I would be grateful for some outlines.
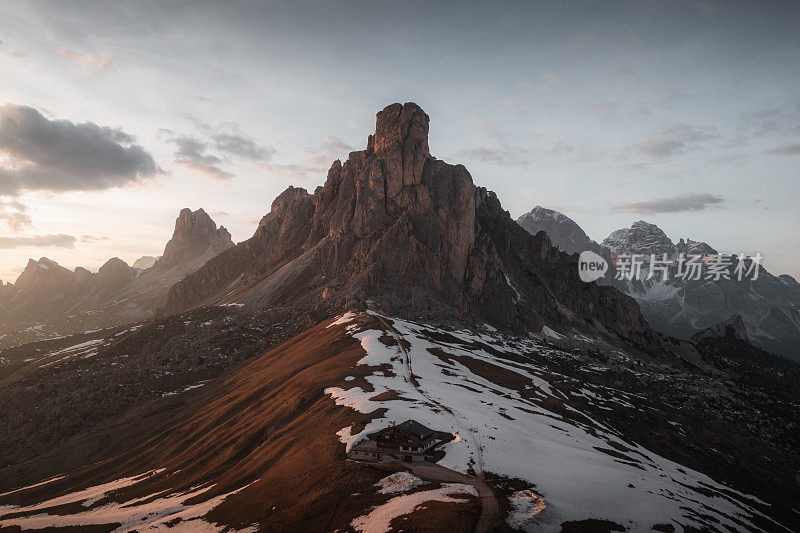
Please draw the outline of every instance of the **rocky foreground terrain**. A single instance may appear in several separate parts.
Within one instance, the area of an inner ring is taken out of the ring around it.
[[[466,168],[434,159],[427,144],[429,118],[417,105],[390,105],[377,115],[375,135],[345,162],[334,161],[324,185],[312,193],[291,187],[277,198],[251,239],[229,247],[165,290],[157,316],[136,323],[13,347],[0,352],[0,530],[360,531],[790,531],[799,530],[800,366],[753,347],[741,316],[680,341],[650,329],[635,300],[612,287],[579,281],[576,258],[553,246],[544,231],[533,236],[511,219],[494,194],[474,185]],[[440,434],[436,464],[421,469],[400,463],[370,465],[346,459],[349,447],[372,431],[414,418]],[[169,244],[154,270],[173,254]]]

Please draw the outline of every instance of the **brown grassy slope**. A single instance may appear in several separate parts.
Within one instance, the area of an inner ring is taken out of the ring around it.
[[[356,380],[346,383],[369,387],[360,378],[368,369],[354,365],[365,354],[360,344],[345,332],[342,326],[326,327],[327,322],[308,330],[242,367],[227,380],[220,380],[192,403],[182,408],[182,420],[142,445],[111,460],[76,472],[59,481],[21,493],[0,498],[0,503],[33,503],[67,492],[156,468],[166,468],[172,475],[155,477],[125,490],[116,497],[135,498],[166,489],[179,490],[210,482],[217,484],[206,497],[228,492],[255,481],[249,488],[229,498],[209,515],[209,520],[240,527],[257,522],[266,530],[307,529],[313,531],[346,528],[351,520],[387,497],[375,495],[373,485],[384,473],[345,461],[344,447],[338,440],[336,431],[355,422],[364,421],[369,417],[338,406],[323,392],[326,387],[344,384],[346,375],[356,376]],[[447,512],[441,520],[454,519]],[[136,431],[135,422],[127,430]]]

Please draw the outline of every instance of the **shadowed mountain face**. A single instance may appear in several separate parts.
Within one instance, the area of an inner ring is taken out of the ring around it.
[[[562,213],[539,206],[535,208],[519,217],[516,222],[532,235],[542,231],[546,233],[554,246],[569,254],[586,250],[590,250],[601,254],[602,246],[590,239],[578,224]]]
[[[366,150],[352,152],[346,162],[334,161],[325,183],[312,194],[290,186],[275,201],[252,238],[223,253],[170,289],[163,312],[170,315],[200,305],[237,303],[252,309],[288,302],[324,316],[371,301],[385,311],[426,317],[481,320],[501,328],[539,332],[544,326],[563,332],[585,331],[615,342],[662,348],[661,339],[650,331],[633,301],[613,289],[580,282],[575,261],[553,247],[544,234],[532,238],[510,218],[493,193],[474,185],[470,174],[462,165],[449,165],[431,156],[428,145],[429,118],[415,103],[390,105],[377,115],[375,135],[369,137]]]
[[[717,255],[717,251],[706,243],[687,239],[674,244],[658,226],[638,220],[631,227],[617,230],[603,240],[604,256],[615,258],[624,254],[640,254],[645,256],[642,280],[612,281],[615,286],[635,299],[651,327],[663,333],[685,339],[705,328],[713,326],[735,315],[740,315],[750,340],[757,347],[800,360],[800,284],[789,275],[774,276],[761,266],[757,279],[682,280],[673,272],[669,280],[664,280],[658,275],[647,281],[649,255],[654,254],[660,259],[664,253],[669,259],[676,260],[679,254],[708,256]],[[566,216],[551,213],[546,216],[531,217],[524,215],[518,220],[530,232],[544,231],[555,236],[555,243],[571,251],[594,250],[593,244],[575,247],[569,236],[584,234],[575,230],[576,224]]]
[[[194,212],[184,208],[177,219],[173,236],[166,246],[164,255],[149,268],[144,270],[130,267],[119,258],[109,259],[96,274],[78,266],[73,272],[46,258],[31,260],[14,285],[6,286],[0,294],[0,347],[12,346],[25,342],[69,334],[101,327],[109,327],[151,318],[161,304],[169,288],[187,274],[196,270],[208,260],[233,245],[230,235],[224,227],[219,228],[202,209]]]

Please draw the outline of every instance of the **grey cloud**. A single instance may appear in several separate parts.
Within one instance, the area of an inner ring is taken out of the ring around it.
[[[175,156],[175,162],[193,171],[219,181],[230,180],[235,175],[222,168],[235,158],[257,162],[263,164],[271,160],[275,152],[274,148],[258,144],[255,140],[238,131],[238,125],[231,123],[223,123],[214,128],[205,123],[195,120],[195,124],[208,135],[207,140],[203,140],[189,135],[177,135],[166,129],[160,130],[160,134],[171,135],[168,141],[176,146]]]
[[[672,197],[660,198],[656,198],[652,200],[618,204],[612,207],[613,211],[619,212],[640,213],[644,214],[667,213],[673,213],[689,211],[700,211],[712,206],[717,206],[725,201],[722,197],[716,195],[705,193],[700,194],[696,193],[691,193]]]
[[[800,155],[800,143],[786,143],[775,148],[768,150],[764,152],[765,154],[776,155]]]
[[[0,105],[0,154],[7,157],[9,164],[0,164],[0,194],[15,195],[24,190],[57,192],[83,190],[99,190],[136,183],[156,175],[157,167],[152,156],[140,145],[135,144],[135,138],[119,129],[99,126],[91,122],[77,123],[66,120],[48,119],[34,108],[11,104]]]
[[[258,145],[255,141],[241,134],[221,133],[210,135],[216,149],[241,158],[257,161],[264,161],[268,160],[273,156],[275,152],[274,148],[262,146]]]
[[[343,141],[337,137],[327,137],[323,140],[322,147],[329,152],[335,153],[338,152],[344,153],[348,153],[354,150],[354,147]]]
[[[18,232],[24,229],[32,226],[32,218],[26,213],[27,207],[17,200],[12,199],[7,201],[0,200],[0,218],[12,232]]]
[[[327,137],[322,140],[318,151],[314,151],[309,154],[305,164],[285,164],[269,163],[262,165],[265,170],[291,178],[304,180],[322,174],[328,170],[336,159],[352,152],[355,148],[337,137]]]
[[[483,121],[479,121],[477,125],[478,129],[488,136],[494,139],[498,140],[502,140],[505,136],[504,132],[494,124],[489,122]]]
[[[602,154],[585,145],[572,142],[560,141],[556,141],[551,147],[543,152],[545,155],[552,157],[567,158],[583,162],[597,160]]]
[[[747,134],[762,136],[777,134],[791,134],[800,133],[800,101],[793,104],[770,105],[770,106],[749,111],[741,114],[740,119],[740,129]]]
[[[635,104],[629,113],[632,116],[649,116],[651,113],[651,108],[671,109],[678,102],[691,98],[691,95],[681,90],[675,90],[663,97],[650,100],[641,100]]]
[[[43,235],[24,237],[0,237],[0,249],[8,249],[24,247],[50,247],[73,248],[76,241],[76,237],[64,234],[48,234]]]
[[[319,152],[311,153],[308,157],[308,164],[304,166],[307,169],[303,172],[317,174],[325,171],[330,168],[333,161],[346,155],[355,150],[355,148],[337,137],[326,137],[321,143]]]
[[[664,128],[659,135],[630,145],[627,150],[636,152],[649,157],[661,159],[686,152],[692,149],[696,149],[700,143],[714,138],[718,136],[716,128],[712,126],[698,128],[684,123],[680,123]]]
[[[176,145],[175,162],[191,170],[216,180],[223,181],[233,178],[233,174],[225,171],[219,166],[224,162],[221,158],[213,154],[205,153],[208,147],[206,143],[189,136],[180,136],[171,138],[170,142]]]
[[[97,237],[92,235],[87,234],[80,236],[80,242],[85,243],[96,241],[103,241],[110,240],[110,238],[106,236]]]

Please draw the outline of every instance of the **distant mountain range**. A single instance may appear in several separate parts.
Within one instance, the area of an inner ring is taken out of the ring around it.
[[[787,274],[776,276],[760,266],[757,279],[685,280],[674,275],[665,280],[658,274],[647,280],[607,281],[635,299],[651,327],[663,333],[687,340],[699,331],[729,319],[736,314],[741,316],[751,342],[765,350],[800,360],[800,284]],[[694,254],[707,257],[717,255],[717,251],[706,243],[682,238],[675,244],[658,226],[640,220],[633,223],[630,228],[623,228],[613,232],[599,244],[589,238],[575,222],[564,214],[538,206],[520,217],[517,222],[531,234],[544,231],[559,248],[569,253],[591,250],[614,260],[626,254],[642,254],[648,263],[650,254],[660,257],[664,254],[673,261],[682,253],[687,255]],[[645,278],[649,271],[645,263],[641,277]]]
[[[95,329],[115,326],[153,318],[171,286],[187,275],[195,271],[211,258],[233,246],[230,235],[224,227],[218,228],[212,219],[201,209],[193,212],[189,209],[183,209],[177,218],[173,235],[160,258],[139,258],[132,268],[119,258],[109,259],[96,274],[80,266],[72,271],[45,257],[38,260],[31,259],[14,284],[4,285],[0,294],[0,348]]]

